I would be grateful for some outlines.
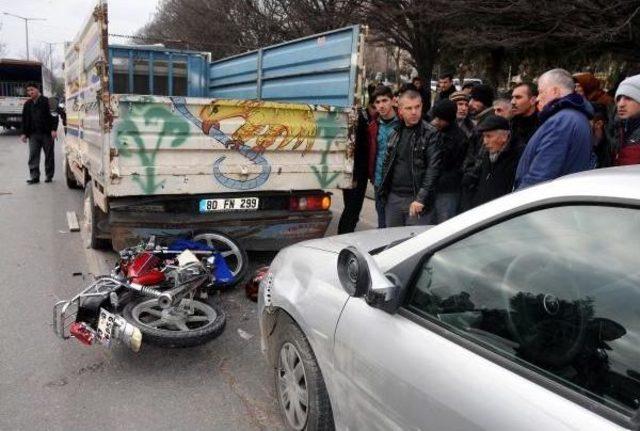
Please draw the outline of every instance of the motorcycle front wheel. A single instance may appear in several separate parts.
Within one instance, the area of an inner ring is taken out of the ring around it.
[[[164,347],[189,347],[201,345],[212,340],[220,335],[224,330],[226,322],[226,316],[223,310],[218,306],[199,301],[193,300],[190,307],[185,301],[192,301],[186,299],[178,306],[162,309],[159,305],[157,299],[145,298],[139,301],[132,302],[126,305],[122,314],[127,321],[137,327],[143,335],[142,342]]]

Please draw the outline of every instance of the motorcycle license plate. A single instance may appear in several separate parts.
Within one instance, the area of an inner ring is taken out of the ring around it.
[[[210,199],[202,199],[199,203],[199,209],[200,213],[223,211],[243,211],[258,210],[259,204],[259,197],[244,197],[242,198],[232,198]]]
[[[111,342],[113,329],[115,324],[115,315],[101,308],[98,322],[97,331],[97,337],[100,343],[106,346],[109,346]]]

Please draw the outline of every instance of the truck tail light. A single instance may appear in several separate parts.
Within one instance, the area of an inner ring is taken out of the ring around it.
[[[313,211],[328,210],[331,205],[331,198],[329,194],[320,194],[318,195],[314,195],[292,196],[290,199],[290,210],[295,211]]]

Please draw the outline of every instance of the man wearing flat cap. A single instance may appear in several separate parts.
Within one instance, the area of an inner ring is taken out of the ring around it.
[[[463,181],[476,183],[475,192],[472,199],[472,207],[480,205],[509,193],[513,190],[515,174],[521,153],[521,149],[511,143],[511,134],[509,121],[502,117],[491,115],[482,120],[477,127],[477,131],[481,133],[483,145],[485,150],[482,155],[481,161],[474,172],[467,172]]]

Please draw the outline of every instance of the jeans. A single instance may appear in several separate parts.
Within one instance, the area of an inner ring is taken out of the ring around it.
[[[54,160],[54,140],[50,134],[38,133],[33,133],[29,138],[29,159],[28,163],[31,179],[39,179],[40,175],[40,159],[41,151],[44,151],[45,157],[45,174],[47,178],[53,178],[55,165]]]
[[[435,201],[432,208],[429,209],[426,216],[428,220],[428,224],[433,225],[441,223],[458,214],[458,208],[460,200],[460,193],[453,192],[451,193],[438,193],[435,198]]]
[[[385,208],[385,219],[388,227],[392,227],[418,225],[424,225],[428,224],[427,213],[425,212],[417,216],[409,216],[409,209],[411,204],[415,199],[411,196],[400,196],[391,192],[388,197]]]

